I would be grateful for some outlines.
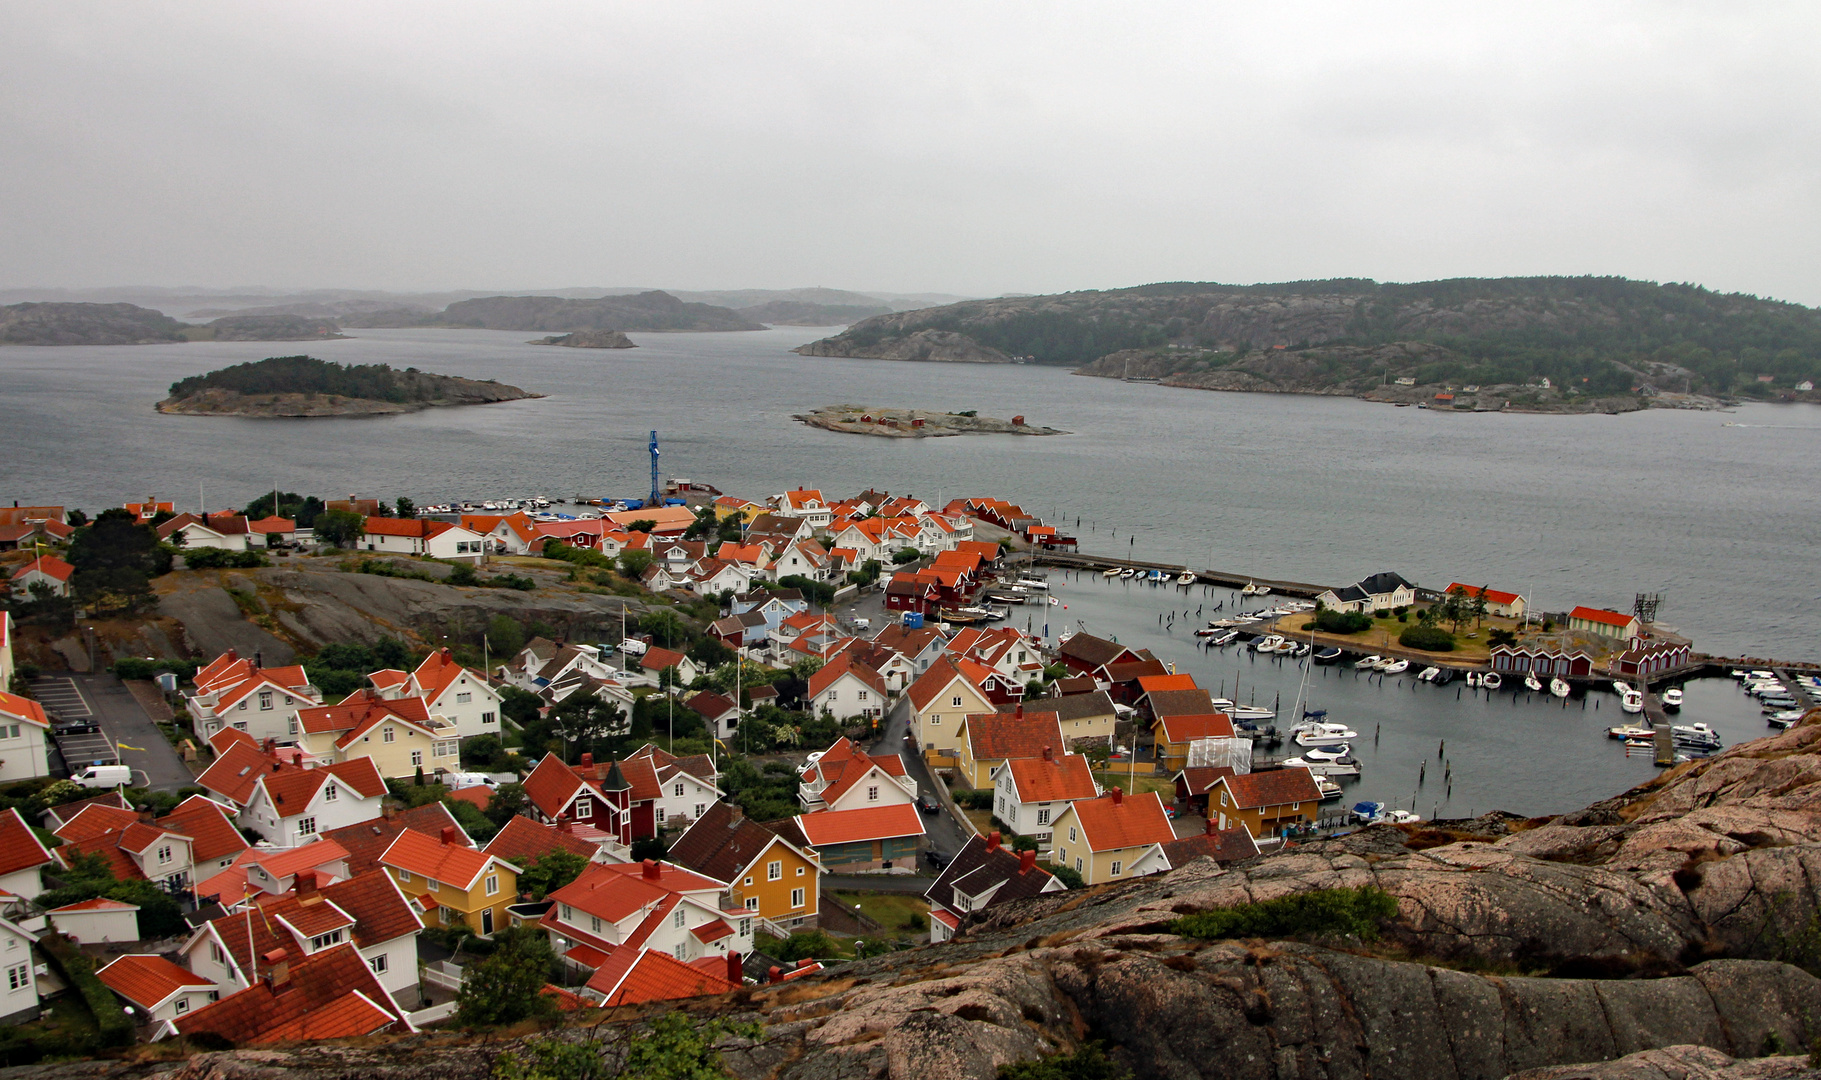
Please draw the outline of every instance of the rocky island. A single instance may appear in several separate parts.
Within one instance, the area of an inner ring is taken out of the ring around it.
[[[977,434],[1056,435],[1069,433],[1057,429],[1026,424],[1023,416],[1015,416],[1009,420],[978,416],[975,411],[952,413],[910,409],[873,407],[845,404],[824,407],[792,417],[811,426],[834,431],[893,438],[925,438]]]
[[[531,340],[528,344],[557,346],[573,348],[608,349],[626,349],[638,347],[624,334],[616,330],[579,330],[574,332]]]
[[[158,412],[189,415],[266,417],[308,417],[389,415],[447,406],[478,404],[542,397],[519,388],[495,382],[426,373],[409,368],[401,372],[386,365],[343,365],[306,356],[289,356],[241,364],[172,383],[169,397],[156,405]]]
[[[580,298],[545,296],[490,296],[458,301],[435,313],[398,309],[346,316],[339,323],[352,327],[431,327],[553,332],[608,330],[643,332],[763,331],[764,325],[742,313],[715,305],[687,302],[659,289],[635,294]]]
[[[1682,285],[1589,276],[1454,280],[1399,284],[1352,279],[1249,285],[1165,283],[1125,289],[977,300],[876,316],[795,350],[805,356],[988,363],[1023,362],[1073,366],[1083,375],[1139,379],[1185,388],[1346,396],[1462,411],[1624,412],[1644,408],[1712,408],[1742,400],[1815,400],[1821,373],[1821,311],[1800,305]]]
[[[331,339],[342,337],[334,321],[290,315],[240,315],[224,317],[203,325],[185,323],[154,310],[127,303],[43,303],[29,302],[0,307],[0,344],[53,346],[72,345],[124,345],[157,344],[192,341],[278,341]]]

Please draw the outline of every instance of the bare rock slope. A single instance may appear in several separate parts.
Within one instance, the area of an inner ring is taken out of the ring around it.
[[[763,1021],[762,1041],[728,1046],[726,1058],[736,1076],[759,1078],[991,1078],[1000,1065],[1072,1048],[1098,1037],[1139,1077],[1491,1079],[1521,1073],[1533,1080],[1798,1076],[1801,1059],[1743,1062],[1776,1047],[1805,1047],[1821,1030],[1821,981],[1786,959],[1812,963],[1821,851],[1821,718],[1789,731],[1674,770],[1617,798],[1547,822],[1489,818],[1415,831],[1381,827],[1223,869],[1205,859],[1154,879],[1024,900],[976,915],[957,940],[853,964],[820,977],[691,1004],[690,1009]],[[1177,916],[1314,889],[1369,884],[1388,890],[1399,906],[1381,941],[1199,941],[1170,932]],[[199,1054],[179,1077],[478,1076],[501,1045],[459,1047],[422,1039],[342,1051]]]

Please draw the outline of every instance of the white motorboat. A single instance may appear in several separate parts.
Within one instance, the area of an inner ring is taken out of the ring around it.
[[[1255,706],[1246,706],[1236,705],[1229,709],[1224,710],[1232,720],[1254,722],[1274,719],[1276,714],[1273,710]]]
[[[1671,732],[1674,739],[1680,745],[1718,749],[1722,744],[1719,734],[1704,722],[1689,725],[1679,725],[1672,727]]]
[[[1292,655],[1298,658],[1307,656],[1313,651],[1311,645],[1305,642],[1296,645]]]
[[[1769,714],[1766,718],[1767,722],[1773,726],[1786,728],[1803,717],[1805,713],[1800,709],[1790,709]]]
[[[1304,747],[1336,746],[1349,743],[1359,737],[1357,732],[1342,724],[1317,721],[1301,723],[1292,729],[1296,743]]]
[[[1393,660],[1382,669],[1384,673],[1390,675],[1401,674],[1409,669],[1411,663],[1406,659],[1398,658]]]
[[[1365,670],[1373,668],[1384,659],[1378,655],[1374,654],[1365,657],[1354,663],[1355,670]]]
[[[1543,689],[1541,682],[1537,679],[1534,673],[1526,673],[1524,680],[1524,685],[1527,690],[1534,693],[1539,692]]]
[[[1633,688],[1627,687],[1622,695],[1620,704],[1622,711],[1628,714],[1635,714],[1642,713],[1644,706],[1643,694]]]
[[[1286,768],[1302,768],[1308,770],[1314,777],[1329,776],[1355,776],[1360,774],[1361,768],[1357,760],[1349,758],[1341,760],[1325,761],[1314,761],[1304,757],[1293,757],[1279,763]]]
[[[1272,648],[1271,652],[1280,655],[1286,655],[1295,653],[1298,647],[1297,642],[1287,639],[1285,639]]]
[[[1277,634],[1260,636],[1251,643],[1251,647],[1255,652],[1262,653],[1273,651],[1286,640]]]
[[[1329,747],[1311,747],[1302,756],[1310,761],[1321,762],[1332,762],[1348,757],[1351,752],[1350,744],[1342,743]]]
[[[1623,694],[1632,689],[1632,685],[1624,681],[1614,681],[1612,684],[1614,691],[1622,696]]]
[[[1256,586],[1254,589],[1253,595],[1263,596],[1269,594],[1271,590],[1270,586]]]
[[[1121,572],[1120,568],[1116,567],[1111,567],[1102,572],[1104,578],[1111,578],[1119,576]]]
[[[1336,800],[1342,797],[1343,791],[1340,785],[1320,775],[1314,776],[1320,795],[1320,799],[1324,802]]]
[[[1196,579],[1196,575],[1192,572],[1186,570],[1177,577],[1177,584],[1182,585],[1191,585],[1195,583]]]
[[[1120,571],[1120,577],[1126,579],[1132,578],[1139,573],[1135,568],[1127,567]]]
[[[1654,735],[1654,728],[1630,724],[1611,727],[1606,730],[1609,738],[1622,740],[1633,739],[1651,739]]]
[[[1557,698],[1565,698],[1570,694],[1571,688],[1569,684],[1561,679],[1553,677],[1549,685],[1550,693]]]
[[[1502,686],[1502,677],[1496,672],[1487,672],[1482,675],[1479,681],[1479,685],[1489,690],[1499,690]]]
[[[1045,590],[1049,589],[1049,582],[1045,579],[1025,576],[1017,578],[1013,583],[1015,586],[1026,589]]]
[[[1435,666],[1427,666],[1418,674],[1417,679],[1424,682],[1432,682],[1440,673],[1440,668]]]
[[[1388,656],[1384,656],[1377,659],[1373,664],[1371,670],[1382,673],[1384,672],[1395,662],[1396,658]]]
[[[1683,703],[1684,695],[1682,689],[1673,687],[1663,691],[1660,697],[1666,710],[1676,711],[1680,709]]]

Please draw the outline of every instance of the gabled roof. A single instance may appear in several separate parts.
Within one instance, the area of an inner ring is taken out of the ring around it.
[[[1468,585],[1458,582],[1453,582],[1444,590],[1444,594],[1451,594],[1458,590],[1469,599],[1479,598],[1483,587],[1485,602],[1492,604],[1509,605],[1520,599],[1520,594],[1494,589],[1489,587]]]
[[[1227,787],[1238,809],[1249,809],[1307,802],[1318,804],[1322,795],[1309,769],[1301,768],[1283,768],[1224,777],[1219,782]]]
[[[865,807],[848,810],[821,810],[791,818],[809,847],[817,847],[925,834],[924,826],[916,807],[907,802],[898,804]]]
[[[591,861],[599,852],[599,847],[559,827],[541,824],[521,815],[512,817],[484,848],[486,854],[500,858],[514,865],[523,866],[553,851],[564,851]]]
[[[254,1045],[298,1039],[340,1038],[367,1034],[396,1024],[402,1030],[410,1030],[409,1022],[396,1012],[391,997],[350,942],[289,963],[288,980],[277,992],[263,979],[215,1003],[176,1019],[173,1024],[183,1036],[209,1032],[234,1043]]]
[[[1195,715],[1172,715],[1159,718],[1156,725],[1162,727],[1165,743],[1178,744],[1205,738],[1230,738],[1234,736],[1234,729],[1230,719],[1226,714],[1214,712]]]
[[[1186,789],[1186,794],[1191,797],[1202,795],[1208,792],[1222,776],[1230,775],[1234,772],[1233,768],[1222,766],[1190,766],[1181,770],[1177,776]]]
[[[1039,758],[1046,748],[1059,755],[1065,746],[1056,712],[1031,711],[1022,713],[989,713],[969,714],[964,721],[969,750],[976,761],[995,761],[1013,758]]]
[[[13,580],[18,580],[35,571],[58,582],[66,582],[75,571],[75,567],[56,556],[47,554],[39,557],[26,564],[13,574]]]
[[[1070,636],[1061,646],[1059,651],[1062,656],[1074,659],[1095,668],[1101,667],[1119,660],[1122,656],[1133,655],[1131,650],[1115,642],[1079,632]]]
[[[776,844],[790,845],[767,827],[744,816],[735,817],[736,810],[730,803],[716,802],[671,845],[667,858],[680,866],[730,885],[757,859]],[[798,854],[808,860],[808,854],[799,850]]]
[[[844,737],[839,739],[812,765],[806,766],[799,776],[806,782],[813,783],[819,780],[827,780],[819,796],[831,804],[876,769],[893,778],[906,776],[902,759],[896,755],[887,754],[874,757],[861,750]]]
[[[457,842],[448,844],[408,829],[399,835],[379,860],[381,865],[406,871],[440,883],[456,885],[464,891],[471,889],[484,873],[497,864],[517,874],[519,868],[496,857]]]
[[[735,711],[737,707],[734,702],[722,695],[711,691],[703,691],[688,698],[684,705],[707,720],[715,720]]]
[[[812,699],[820,695],[845,675],[850,675],[880,695],[881,703],[890,694],[879,672],[854,659],[851,655],[844,654],[818,669],[809,679],[807,695]]]
[[[611,961],[600,969],[588,984],[589,988],[605,994],[604,1006],[608,1007],[720,994],[738,988],[724,977],[680,961],[660,951],[640,949],[635,952],[636,957],[623,972],[616,971]]]
[[[1171,868],[1177,868],[1196,858],[1207,856],[1220,863],[1234,862],[1257,855],[1259,850],[1249,831],[1244,828],[1234,828],[1186,837],[1162,844],[1162,850]]]
[[[984,699],[982,684],[966,675],[955,657],[944,655],[934,660],[924,674],[911,684],[908,691],[914,707],[920,711],[928,707],[957,678],[967,681],[976,694]]]
[[[1088,760],[1080,755],[1054,755],[1050,757],[1016,758],[1008,759],[1003,767],[1009,770],[1020,802],[1052,802],[1094,798],[1099,793]]]
[[[1158,718],[1173,716],[1200,716],[1216,712],[1209,691],[1197,688],[1184,690],[1164,690],[1147,695],[1153,715]]]
[[[1186,674],[1154,675],[1140,676],[1137,681],[1141,691],[1145,693],[1191,690],[1196,689],[1197,685],[1192,675]]]
[[[64,842],[79,842],[124,829],[138,820],[138,813],[132,810],[101,803],[85,807],[52,832]]]
[[[566,812],[577,793],[585,786],[583,781],[556,753],[547,753],[526,777],[522,785],[528,799],[544,816],[554,818]]]
[[[1570,618],[1584,620],[1622,628],[1628,625],[1635,620],[1635,616],[1604,609],[1599,609],[1583,606],[1576,606],[1570,613]]]
[[[55,862],[53,857],[15,807],[0,813],[0,876]]]
[[[222,806],[198,794],[187,799],[157,822],[159,826],[179,832],[192,839],[191,854],[193,862],[198,865],[233,856],[247,849],[249,845],[234,826]]]
[[[458,830],[458,839],[469,847],[474,845],[447,807],[440,801],[412,809],[397,812],[391,816],[382,815],[359,823],[321,832],[321,841],[335,842],[346,850],[349,873],[358,876],[378,868],[380,857],[402,831],[410,830],[440,841],[443,829],[453,827]]]
[[[106,806],[114,809],[130,811],[132,809],[118,791],[110,790],[102,794],[55,805],[47,808],[44,817],[55,824],[46,826],[55,830],[70,822],[84,810],[93,805]]]
[[[368,757],[360,757],[316,768],[284,767],[265,775],[261,782],[274,809],[282,819],[306,812],[320,790],[332,779],[337,780],[352,793],[363,798],[377,798],[384,795],[387,789],[372,759]]]
[[[1041,701],[1041,707],[1047,711],[1054,711],[1060,722],[1117,715],[1111,697],[1104,691],[1096,690],[1089,693],[1069,694]]]
[[[198,931],[197,937],[209,933],[227,949],[243,976],[254,969],[254,959],[282,949],[295,961],[305,955],[302,945],[283,927],[288,924],[311,936],[352,922],[352,941],[363,949],[420,931],[423,924],[404,895],[385,871],[370,871],[322,888],[305,898],[293,891],[278,896],[253,892],[253,910],[216,917]],[[328,924],[319,930],[302,930],[303,926],[318,925],[326,921],[308,914],[320,910],[329,911]],[[240,902],[240,894],[223,898],[230,902]],[[186,952],[196,939],[194,935],[185,946]]]
[[[198,786],[221,795],[237,805],[244,806],[250,801],[260,779],[267,773],[280,768],[279,763],[249,742],[234,740],[198,778]]]
[[[1024,870],[1020,856],[1002,845],[991,844],[988,837],[973,835],[924,894],[933,904],[943,908],[952,908],[955,883],[966,878],[968,896],[984,895],[994,881],[1002,882],[997,892],[991,896],[988,906],[1041,893],[1054,876],[1039,864]]]
[[[1369,595],[1385,595],[1395,592],[1399,589],[1415,589],[1414,585],[1393,572],[1378,572],[1356,583],[1356,587]]]
[[[686,659],[685,654],[677,651],[651,645],[640,659],[642,669],[650,671],[660,671],[667,668],[680,666]]]
[[[487,683],[482,677],[471,672],[455,661],[450,649],[445,648],[431,652],[411,675],[426,702],[434,702],[461,677],[466,676],[480,687],[487,688]]]
[[[6,692],[0,691],[0,713],[38,727],[49,728],[49,722],[41,705],[36,701]]]
[[[1098,798],[1075,801],[1071,806],[1088,847],[1097,852],[1168,842],[1176,838],[1157,793],[1149,792],[1134,796],[1124,796],[1110,792]]]
[[[644,878],[641,874],[614,873],[608,865],[594,863],[584,870],[575,881],[549,894],[549,899],[605,921],[618,923],[641,911],[675,897],[676,893]],[[630,864],[637,871],[640,864]]]
[[[115,993],[148,1012],[185,989],[191,987],[211,987],[216,984],[194,974],[161,955],[145,954],[127,954],[116,958],[97,971],[96,976]]]

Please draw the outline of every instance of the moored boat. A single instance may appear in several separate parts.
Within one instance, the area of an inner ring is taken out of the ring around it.
[[[1671,728],[1672,737],[1678,745],[1701,748],[1718,749],[1722,744],[1720,735],[1704,722],[1689,725],[1678,725]]]
[[[1220,632],[1211,639],[1211,644],[1218,646],[1224,646],[1230,644],[1238,638],[1238,630],[1227,629]]]
[[[1679,711],[1683,703],[1684,697],[1682,689],[1673,687],[1663,691],[1660,697],[1665,709],[1671,711]]]
[[[1621,698],[1620,707],[1626,714],[1637,714],[1642,712],[1644,707],[1643,695],[1634,688],[1627,687]]]
[[[1489,690],[1499,690],[1502,686],[1502,677],[1496,672],[1486,672],[1481,677],[1479,681],[1479,685]]]
[[[1366,670],[1372,668],[1383,660],[1383,657],[1373,654],[1365,657],[1355,662],[1354,666],[1356,670]]]
[[[1384,673],[1390,675],[1400,674],[1408,670],[1410,666],[1409,660],[1402,658],[1395,658],[1382,669]]]
[[[1292,730],[1295,742],[1300,746],[1309,747],[1335,746],[1348,743],[1359,737],[1357,732],[1343,724],[1317,721],[1312,721],[1296,725]]]
[[[1286,768],[1306,768],[1314,777],[1339,775],[1346,776],[1355,776],[1360,774],[1361,768],[1358,761],[1349,757],[1328,761],[1314,761],[1305,756],[1286,759],[1279,764]]]
[[[1542,684],[1536,677],[1534,673],[1526,673],[1524,680],[1524,685],[1527,690],[1531,692],[1540,692],[1543,688]]]
[[[1120,567],[1110,567],[1101,573],[1104,578],[1111,578],[1119,576],[1121,572]]]
[[[1319,664],[1332,664],[1342,658],[1343,651],[1336,647],[1328,647],[1313,654],[1313,662]]]
[[[1285,639],[1278,635],[1273,634],[1259,637],[1251,643],[1251,647],[1255,652],[1262,653],[1274,651]]]
[[[1434,666],[1426,666],[1417,676],[1418,681],[1426,682],[1430,682],[1434,680],[1436,676],[1440,674],[1441,668]]]
[[[1635,739],[1649,739],[1654,737],[1654,731],[1651,727],[1629,724],[1610,727],[1606,730],[1609,738],[1622,740]]]
[[[1551,694],[1558,698],[1565,698],[1569,695],[1571,688],[1569,684],[1561,679],[1552,677],[1549,687]]]
[[[1194,584],[1196,580],[1196,576],[1193,572],[1185,570],[1177,577],[1177,584],[1182,585],[1190,585]]]

